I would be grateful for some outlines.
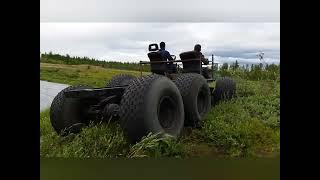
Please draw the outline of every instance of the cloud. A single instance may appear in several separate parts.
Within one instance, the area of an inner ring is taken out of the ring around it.
[[[41,0],[40,5],[40,20],[43,22],[214,22],[280,22],[280,0],[196,0],[174,0],[176,1],[166,0],[155,1],[149,0],[140,0],[138,1],[126,0],[50,0]]]
[[[87,56],[105,60],[125,61],[134,62],[141,60],[147,60],[148,44],[153,43],[166,42],[167,48],[171,54],[179,55],[181,52],[191,50],[195,44],[200,43],[204,54],[209,58],[213,53],[220,62],[234,61],[236,58],[242,62],[258,62],[256,55],[260,50],[265,52],[265,59],[271,62],[280,62],[280,23],[40,23],[40,42],[41,52],[54,52],[79,56]]]

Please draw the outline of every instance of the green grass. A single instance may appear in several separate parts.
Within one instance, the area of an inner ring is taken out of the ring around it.
[[[130,74],[136,76],[140,76],[140,72],[136,71],[132,71],[115,69],[111,69],[103,68],[98,66],[86,65],[70,65],[56,64],[40,63],[40,80],[45,80],[45,81],[61,83],[72,85],[81,84],[89,85],[93,87],[101,87],[105,86],[107,81],[109,81],[114,75],[119,74]],[[143,75],[148,74],[147,72],[143,72]]]
[[[170,137],[159,137],[156,135],[150,134],[146,137],[136,144],[128,144],[118,123],[107,123],[89,126],[80,133],[76,135],[72,134],[66,137],[60,137],[54,132],[50,123],[49,110],[44,111],[40,113],[40,157],[90,158],[117,158],[168,157],[182,158],[199,157],[271,157],[278,156],[280,152],[280,86],[279,81],[252,81],[236,78],[237,86],[237,97],[231,101],[221,103],[212,108],[208,114],[205,123],[201,129],[184,129],[181,138],[176,140]],[[96,87],[104,86],[106,82],[114,75],[122,73],[130,74],[138,76],[140,72],[109,69],[105,69],[93,66],[82,65],[76,66],[61,65],[41,64],[41,72],[40,76],[42,80],[70,84],[87,84]]]
[[[82,158],[130,158],[153,157],[182,157],[181,145],[174,139],[170,137],[159,137],[156,135],[150,134],[141,141],[136,144],[132,145],[127,142],[118,123],[101,124],[91,125],[83,130],[80,134],[71,134],[65,137],[58,136],[53,130],[49,121],[49,111],[46,110],[40,113],[40,156],[43,157]]]
[[[216,146],[222,148],[224,152],[231,156],[241,157],[252,156],[264,156],[273,154],[280,151],[280,102],[279,85],[275,84],[272,82],[247,82],[238,80],[238,97],[231,101],[222,103],[212,109],[208,115],[207,120],[202,131],[204,137],[208,143],[212,143]],[[247,88],[251,89],[251,92],[247,93]]]

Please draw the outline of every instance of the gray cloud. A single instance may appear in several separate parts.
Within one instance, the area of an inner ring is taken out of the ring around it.
[[[116,0],[118,1],[110,0],[40,0],[40,21],[45,22],[280,22],[280,0],[196,0],[174,0],[176,1],[166,0],[155,1],[149,0]]]
[[[63,54],[67,54],[81,56],[87,56],[105,60],[125,61],[134,62],[141,60],[147,60],[147,48],[150,43],[158,43],[164,40],[167,44],[167,49],[173,54],[177,55],[184,51],[192,50],[194,45],[199,42],[202,45],[204,54],[209,57],[213,54],[215,54],[217,62],[234,62],[236,58],[240,63],[257,63],[258,61],[256,56],[257,52],[261,50],[265,52],[265,58],[267,62],[280,62],[280,23],[40,23],[40,45],[42,53],[51,51]]]

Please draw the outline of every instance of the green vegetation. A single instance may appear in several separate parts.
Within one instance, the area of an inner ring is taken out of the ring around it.
[[[89,85],[95,87],[104,87],[107,81],[109,81],[114,75],[119,74],[130,74],[136,76],[140,76],[140,72],[136,71],[132,71],[115,69],[101,68],[103,67],[88,65],[74,65],[56,64],[40,63],[40,80],[46,80],[44,81],[54,82],[72,85],[80,84],[84,84]],[[143,72],[143,75],[147,74],[149,72]]]
[[[279,83],[272,81],[249,81],[237,79],[237,97],[231,101],[222,103],[214,107],[209,115],[202,131],[203,135],[208,143],[213,143],[215,146],[220,147],[228,154],[232,156],[264,156],[280,151],[280,87]]]
[[[206,119],[205,123],[201,129],[184,129],[182,137],[177,140],[167,137],[159,137],[151,134],[136,144],[130,145],[126,140],[118,123],[92,125],[84,129],[81,133],[76,135],[72,134],[66,137],[60,137],[53,130],[50,123],[49,110],[40,113],[40,157],[104,158],[128,158],[151,157],[174,157],[178,158],[199,157],[270,157],[278,156],[280,151],[280,83],[279,66],[273,66],[274,69],[253,69],[251,72],[240,67],[227,69],[221,68],[219,72],[221,76],[226,75],[234,77],[237,83],[237,97],[231,101],[222,103],[212,108]],[[40,70],[40,79],[54,82],[70,84],[87,84],[96,87],[102,87],[113,75],[124,73],[138,76],[141,72],[110,69],[87,65],[76,65],[54,64],[41,63]]]
[[[238,66],[236,61],[236,63],[231,64],[229,68],[227,63],[224,63],[220,69],[219,68],[218,74],[221,76],[227,76],[236,78],[240,78],[250,80],[267,80],[280,81],[280,65],[272,64],[266,64],[264,67],[262,63],[256,65],[252,64],[250,70],[247,64],[247,67],[244,66],[240,67]]]
[[[177,142],[170,137],[164,137],[158,138],[158,136],[150,134],[140,142],[131,146],[126,140],[118,123],[102,123],[94,125],[93,124],[86,128],[78,135],[71,134],[65,137],[61,137],[55,133],[50,123],[49,116],[49,109],[40,113],[40,157],[57,157],[80,158],[121,158],[125,157],[129,158],[148,157],[155,157],[170,156],[181,157],[182,153]]]
[[[54,54],[51,52],[49,53],[42,53],[40,59],[40,63],[58,64],[73,65],[83,65],[88,68],[96,66],[100,67],[105,68],[109,71],[115,71],[109,69],[128,70],[137,71],[150,72],[150,65],[141,65],[141,66],[137,63],[126,63],[110,61],[104,61],[86,57],[73,57],[67,54],[67,55]],[[280,65],[271,64],[271,65],[266,64],[264,68],[262,63],[256,65],[252,64],[249,69],[249,64],[243,65],[241,67],[237,60],[236,62],[231,64],[225,63],[219,69],[215,65],[215,75],[220,76],[218,75],[224,76],[239,77],[243,79],[254,80],[280,80]],[[70,78],[77,79],[77,72],[71,71],[63,72],[66,75],[66,79]],[[61,74],[58,73],[60,78]],[[91,74],[94,71],[90,71]],[[134,74],[135,72],[129,72]],[[71,66],[65,66],[68,67],[73,67]],[[99,75],[96,76],[99,77]]]
[[[86,57],[73,57],[67,54],[67,55],[54,54],[51,52],[47,53],[41,54],[40,62],[45,63],[57,64],[78,65],[82,65],[80,64],[99,66],[105,68],[112,68],[126,70],[145,71],[150,71],[150,66],[148,65],[141,65],[141,66],[137,63],[126,63],[111,61],[104,61]]]

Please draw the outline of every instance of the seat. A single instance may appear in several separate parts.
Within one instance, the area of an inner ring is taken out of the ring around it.
[[[201,74],[201,67],[202,67],[200,59],[200,53],[199,53],[195,51],[186,51],[188,52],[184,52],[179,55],[181,60],[182,60],[183,68],[183,72],[188,73],[197,73]],[[185,61],[184,63],[184,60],[194,60],[197,59],[200,61]]]
[[[165,75],[164,74],[169,71],[168,70],[167,63],[152,63],[150,64],[151,70],[152,74],[153,73]],[[167,62],[165,61],[164,61],[160,53],[156,52],[151,52],[149,53],[148,54],[148,55],[150,62],[158,61],[162,61]]]

